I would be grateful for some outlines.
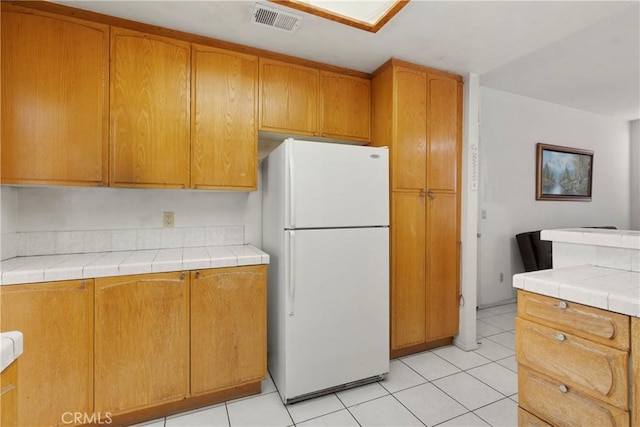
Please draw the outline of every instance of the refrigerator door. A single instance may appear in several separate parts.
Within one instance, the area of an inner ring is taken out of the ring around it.
[[[306,228],[321,228],[389,225],[389,207],[388,148],[381,148],[357,146],[342,144],[290,140],[285,141],[288,194],[288,208],[286,209],[285,228],[289,229]]]
[[[286,297],[286,370],[284,387],[277,385],[284,400],[386,373],[389,369],[389,273],[388,262],[389,228],[364,228],[285,231],[285,239],[288,267]]]

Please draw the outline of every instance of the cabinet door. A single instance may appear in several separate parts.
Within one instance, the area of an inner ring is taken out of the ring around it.
[[[193,113],[191,118],[193,147],[192,156],[192,187],[197,188],[220,188],[252,190],[257,189],[257,101],[258,57],[197,45],[193,45],[193,85],[192,108]]]
[[[418,193],[400,193],[394,192],[392,196],[391,249],[391,338],[391,351],[401,348],[424,343],[426,339],[427,314],[426,309],[425,228],[425,197]]]
[[[625,409],[629,407],[629,383],[628,378],[629,372],[628,353],[569,334],[560,329],[550,328],[517,317],[516,322],[516,348],[517,360],[520,365],[525,365],[536,371],[547,375],[590,396],[615,406]]]
[[[319,71],[315,69],[268,59],[260,58],[260,130],[290,133],[304,135],[318,135],[318,111]]]
[[[18,426],[18,401],[17,392],[18,382],[17,384],[18,366],[19,362],[15,359],[0,375],[0,424],[4,427],[13,427]]]
[[[212,269],[192,273],[191,308],[191,392],[196,395],[259,381],[266,377],[266,265]]]
[[[1,176],[2,183],[28,184],[104,185],[107,181],[108,107],[109,51],[109,29],[107,25],[27,11],[2,4],[1,22],[1,91],[2,95],[1,132],[2,147]]]
[[[630,426],[629,412],[627,411],[592,398],[571,387],[566,386],[561,382],[520,365],[518,365],[518,373],[519,405],[529,412],[555,426],[595,426],[602,427],[609,426],[622,427]]]
[[[330,72],[320,71],[321,117],[321,136],[340,139],[347,139],[366,142],[370,140],[371,128],[371,80]]]
[[[1,313],[0,322],[2,332],[16,330],[22,332],[24,339],[24,353],[19,357],[18,425],[23,426],[44,426],[63,425],[62,413],[70,411],[91,414],[93,410],[93,281],[65,281],[24,285],[2,286],[0,296]]]
[[[111,158],[111,186],[186,188],[189,184],[190,134],[189,120],[190,114],[190,43],[129,30],[111,27]]]
[[[457,195],[445,193],[429,193],[427,200],[428,205],[426,219],[427,233],[427,251],[428,313],[428,339],[432,340],[453,336],[458,333],[459,321],[459,296],[460,292],[459,281],[459,253],[458,234],[459,214],[457,210]]]
[[[427,103],[426,74],[409,68],[397,67],[394,70],[395,112],[395,140],[392,155],[393,190],[405,190],[424,191],[426,187],[426,164],[427,160],[426,145],[427,113]]]
[[[118,413],[183,399],[188,395],[189,383],[189,280],[184,273],[177,272],[103,278],[96,280],[95,303],[95,411]]]
[[[631,407],[632,425],[640,425],[640,318],[635,317],[631,319],[631,338],[632,344],[630,364],[631,362]]]
[[[456,80],[439,77],[429,76],[427,90],[428,97],[427,142],[427,187],[434,191],[457,191],[458,183],[459,145],[461,141],[461,94],[460,83]]]

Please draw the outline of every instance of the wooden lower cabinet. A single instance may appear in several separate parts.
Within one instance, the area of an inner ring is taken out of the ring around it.
[[[20,368],[18,374],[20,389],[18,396],[18,426],[52,426],[70,424],[62,418],[67,412],[93,413],[93,300],[94,294],[93,279],[6,286],[0,287],[0,325],[3,332],[16,330],[22,332],[24,339],[24,351],[19,360]]]
[[[172,272],[96,279],[95,302],[95,410],[99,413],[109,412],[115,414],[168,402],[184,399],[189,395],[189,275],[182,272]]]
[[[639,356],[640,342],[640,319],[582,305],[518,290],[518,316],[516,320],[516,359],[518,363],[519,425],[524,426],[550,425],[559,426],[621,426],[638,425],[638,417],[640,378]]]
[[[18,426],[18,368],[19,362],[15,359],[0,375],[0,426],[5,427],[11,427]]]
[[[568,387],[561,382],[528,369],[519,364],[518,371],[519,390],[518,399],[521,407],[553,425],[558,426],[629,426],[629,412],[617,407],[589,397],[576,388]]]
[[[266,265],[212,269],[192,272],[191,293],[191,393],[197,395],[263,380],[266,374]]]
[[[631,357],[631,394],[632,396],[631,407],[632,425],[636,426],[640,425],[640,318],[635,317],[631,321],[631,340],[632,344]]]

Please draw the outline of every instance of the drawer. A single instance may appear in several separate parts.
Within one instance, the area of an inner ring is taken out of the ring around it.
[[[628,392],[628,374],[629,360],[628,353],[569,334],[516,317],[516,356],[518,363],[549,376],[571,388],[575,388],[588,395],[625,410],[629,409]]]
[[[544,421],[525,410],[521,407],[518,407],[518,426],[521,427],[553,427]]]
[[[632,320],[632,352],[631,361],[632,367],[631,371],[632,385],[631,394],[633,398],[631,405],[632,421],[634,426],[640,426],[640,317],[634,317]]]
[[[611,426],[629,426],[629,412],[589,397],[570,387],[566,386],[560,382],[532,371],[523,366],[519,366],[518,372],[519,382],[519,391],[518,398],[520,406],[524,409],[556,426],[573,426],[577,427],[590,426],[606,427]]]
[[[518,315],[522,318],[563,330],[565,332],[626,351],[629,349],[629,317],[575,303],[518,290]]]

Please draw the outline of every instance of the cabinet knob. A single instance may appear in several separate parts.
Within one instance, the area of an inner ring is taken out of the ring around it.
[[[566,338],[564,334],[560,333],[559,333],[554,337],[559,341],[565,341]]]
[[[558,308],[562,309],[566,309],[567,307],[567,303],[564,301],[560,301],[557,306],[558,306]]]
[[[200,276],[200,271],[196,271],[195,273],[195,277],[197,280]]]
[[[436,197],[435,196],[432,189],[429,189],[427,193],[428,196],[430,200],[432,200]]]
[[[563,384],[559,386],[559,391],[561,391],[563,393],[567,393],[568,391],[568,389],[566,385]]]

